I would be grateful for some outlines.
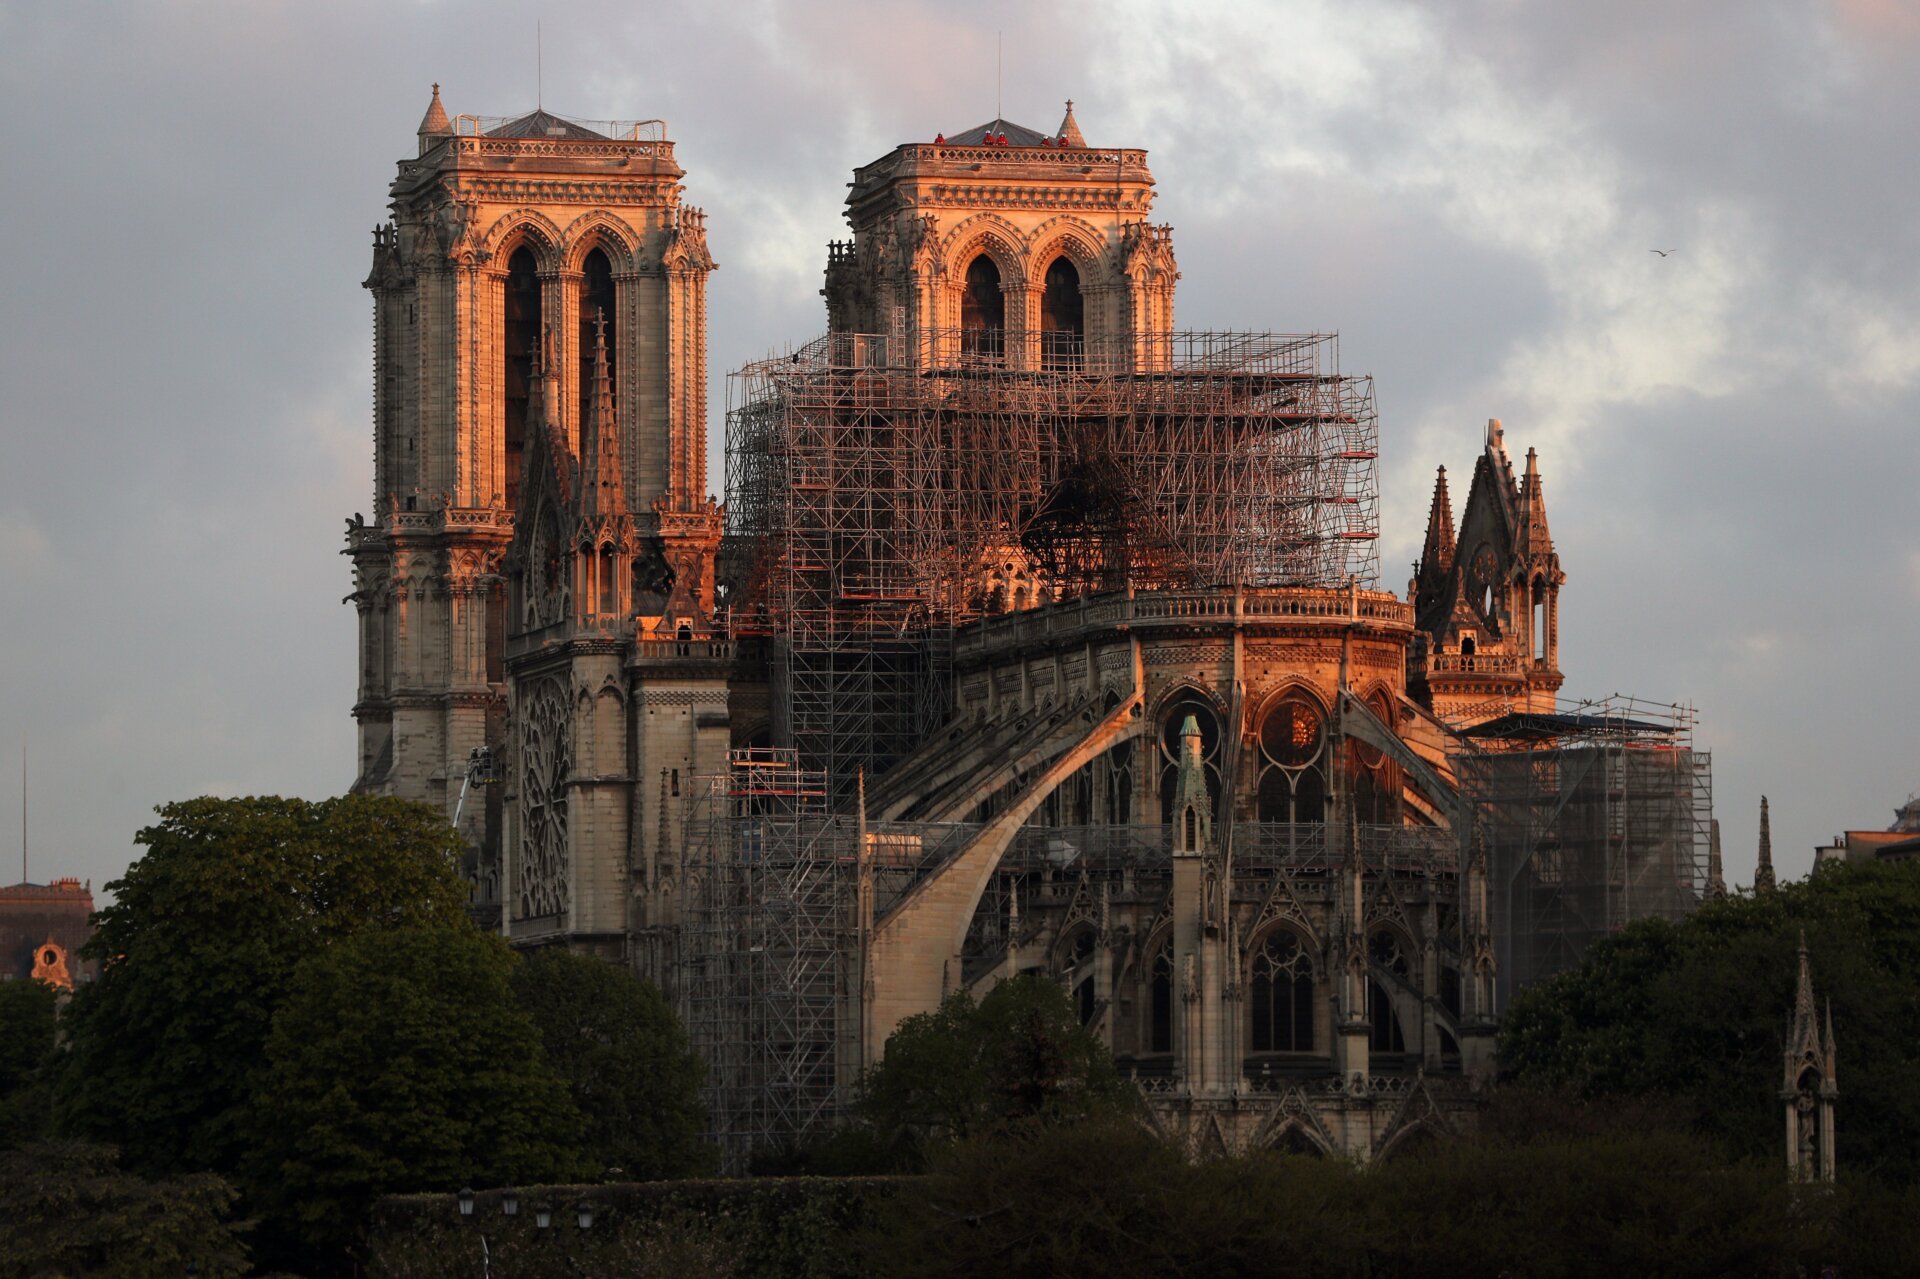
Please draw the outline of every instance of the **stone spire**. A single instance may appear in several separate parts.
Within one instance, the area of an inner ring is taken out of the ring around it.
[[[1707,900],[1720,900],[1726,896],[1726,889],[1722,853],[1720,825],[1717,818],[1711,821],[1708,871],[1705,895]]]
[[[1772,856],[1768,799],[1763,795],[1761,799],[1757,865],[1754,880],[1755,890],[1761,892],[1770,892],[1776,889],[1776,879]]]
[[[529,373],[525,423],[526,439],[526,474],[531,477],[543,468],[551,469],[557,495],[563,506],[572,502],[577,478],[573,454],[564,433],[552,419],[551,407],[555,400],[550,383],[551,354],[549,348],[550,335],[544,335],[532,353]],[[530,486],[523,481],[523,502]]]
[[[1202,739],[1196,718],[1189,714],[1182,724],[1180,753],[1173,810],[1175,822],[1175,851],[1177,855],[1198,856],[1211,846],[1211,797],[1202,760]]]
[[[1835,1172],[1834,1111],[1837,1089],[1830,1001],[1823,1028],[1813,991],[1806,937],[1802,929],[1799,945],[1796,996],[1783,1057],[1783,1084],[1780,1096],[1783,1103],[1789,1175],[1796,1182],[1833,1181]]]
[[[1419,569],[1422,574],[1443,574],[1451,568],[1455,551],[1455,533],[1446,474],[1446,467],[1438,467],[1427,529]]]
[[[1520,500],[1518,548],[1523,554],[1538,557],[1551,556],[1552,542],[1548,527],[1543,494],[1535,449],[1529,448],[1526,457],[1526,465],[1520,487]]]
[[[432,87],[432,99],[418,129],[420,154],[424,154],[439,138],[452,135],[453,129],[451,121],[441,101],[438,82]]]
[[[1065,114],[1056,135],[1064,146],[1075,148],[1085,148],[1086,144],[1073,113],[1073,103],[1069,98],[1065,105]]]
[[[604,314],[596,313],[594,322],[595,344],[586,421],[582,424],[581,449],[583,476],[582,510],[587,515],[618,515],[627,511],[619,434],[614,411],[606,351]]]

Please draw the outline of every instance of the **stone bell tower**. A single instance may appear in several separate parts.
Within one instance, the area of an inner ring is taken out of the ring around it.
[[[517,937],[537,918],[540,932],[623,936],[627,925],[625,873],[641,790],[631,772],[645,751],[631,736],[638,686],[677,677],[689,663],[635,672],[640,637],[704,635],[709,626],[720,521],[705,475],[707,249],[703,213],[682,203],[681,171],[662,122],[574,121],[540,110],[510,119],[448,115],[436,85],[412,157],[400,161],[390,194],[391,220],[374,231],[374,472],[373,518],[348,521],[361,647],[358,788],[429,801],[453,813],[474,850],[475,905]]]
[[[853,240],[830,245],[825,294],[831,332],[881,335],[905,342],[914,365],[980,361],[1016,370],[1083,361],[1092,370],[1125,370],[1165,363],[1177,275],[1170,227],[1150,222],[1155,184],[1143,150],[1092,146],[1084,139],[1070,103],[1053,135],[999,119],[922,143],[908,143],[856,170],[846,204]]]

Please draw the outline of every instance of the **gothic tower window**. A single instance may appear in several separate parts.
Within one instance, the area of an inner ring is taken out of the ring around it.
[[[509,257],[504,300],[504,445],[505,498],[510,509],[517,509],[523,456],[531,423],[527,421],[534,359],[540,343],[541,325],[541,297],[535,257],[531,249],[523,246]]]
[[[1064,256],[1055,259],[1046,271],[1041,316],[1043,362],[1046,367],[1065,367],[1076,365],[1080,358],[1084,333],[1084,312],[1079,273],[1071,261]]]
[[[961,313],[964,354],[997,359],[1004,351],[1005,305],[999,269],[990,257],[983,253],[973,259],[966,271]]]
[[[595,322],[597,317],[604,317],[607,370],[610,383],[617,387],[616,356],[618,350],[616,323],[615,288],[610,260],[602,249],[595,247],[583,259],[579,314],[579,360],[578,393],[579,419],[583,429],[588,417],[588,406],[593,390],[593,364],[595,348]]]
[[[1262,721],[1259,731],[1260,772],[1257,793],[1257,819],[1262,822],[1291,823],[1316,823],[1325,820],[1325,763],[1326,715],[1317,703],[1303,692],[1291,692],[1273,706]]]
[[[1296,934],[1282,927],[1270,933],[1254,955],[1251,966],[1249,997],[1251,1020],[1251,1049],[1256,1052],[1312,1052],[1314,1047],[1314,975],[1312,961]]]

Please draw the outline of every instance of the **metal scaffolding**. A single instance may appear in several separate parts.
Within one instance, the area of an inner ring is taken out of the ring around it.
[[[1370,377],[1340,375],[1334,336],[1200,333],[1129,337],[1123,349],[1060,343],[1027,352],[1017,336],[987,345],[974,330],[915,334],[913,339],[834,333],[788,355],[751,365],[731,378],[727,438],[728,532],[753,546],[755,567],[729,598],[732,630],[775,639],[776,739],[793,744],[843,797],[860,769],[876,773],[911,750],[946,710],[947,639],[954,627],[978,617],[1102,591],[1371,584],[1377,573],[1377,425]]]
[[[685,934],[680,987],[690,1039],[708,1067],[707,1092],[711,1131],[729,1173],[743,1172],[750,1154],[775,1147],[832,1119],[854,1065],[841,1060],[840,1047],[854,1042],[839,1024],[856,967],[858,948],[848,931],[853,922],[853,833],[827,814],[825,776],[800,767],[793,750],[761,749],[735,750],[726,775],[705,779],[687,826]]]
[[[1513,992],[1574,965],[1589,943],[1644,917],[1678,918],[1698,907],[1706,891],[1712,831],[1711,755],[1692,749],[1693,711],[1686,707],[1659,705],[1616,696],[1599,702],[1569,703],[1550,713],[1512,713],[1469,729],[1453,765],[1488,857],[1490,902],[1499,961],[1498,997],[1501,1008]]]

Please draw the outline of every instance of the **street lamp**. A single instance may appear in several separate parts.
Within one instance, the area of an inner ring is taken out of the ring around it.
[[[548,1229],[552,1223],[552,1213],[550,1208],[544,1204],[535,1207],[535,1224],[537,1229],[542,1230]]]
[[[472,1216],[474,1209],[474,1193],[471,1187],[463,1187],[458,1193],[458,1207],[460,1215],[464,1218]]]
[[[577,1223],[580,1230],[590,1230],[594,1221],[594,1208],[590,1201],[582,1200],[577,1206]]]
[[[510,1189],[503,1192],[501,1207],[503,1215],[511,1217],[517,1215],[519,1208],[517,1193]]]

